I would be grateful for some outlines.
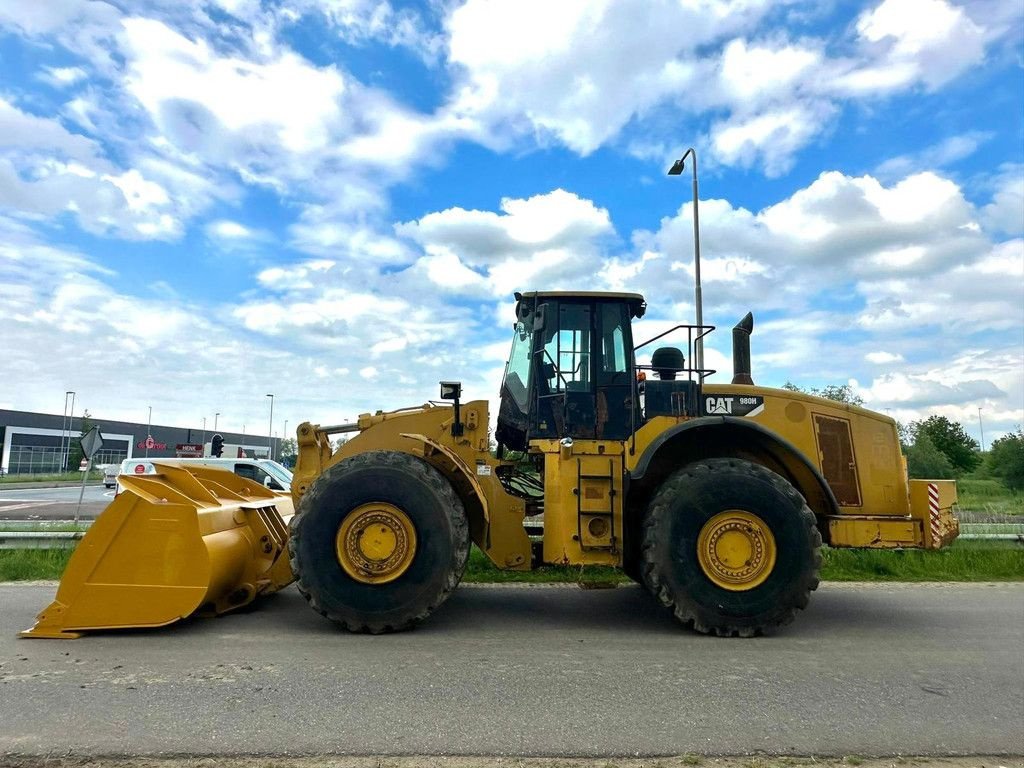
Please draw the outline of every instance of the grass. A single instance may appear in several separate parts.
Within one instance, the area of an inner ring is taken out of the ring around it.
[[[1024,516],[1024,493],[1007,489],[1000,481],[994,479],[974,478],[967,477],[957,480],[958,498],[961,521],[966,522],[995,522],[1008,517]]]
[[[822,581],[887,581],[924,582],[1019,581],[1024,580],[1024,546],[1011,542],[989,541],[957,541],[950,547],[936,551],[914,550],[873,550],[823,549]],[[601,588],[631,583],[621,571],[609,567],[545,566],[532,571],[500,571],[474,545],[463,581],[469,583],[571,583],[586,588]],[[0,550],[0,582],[26,580],[59,580],[72,550]]]
[[[72,553],[71,549],[25,549],[23,550],[0,550],[0,582],[53,579],[59,579]]]
[[[1014,542],[974,540],[954,542],[952,546],[939,550],[857,550],[824,548],[823,555],[822,579],[832,581],[1013,581],[1024,580],[1024,547]]]
[[[0,485],[18,483],[71,482],[81,483],[83,473],[76,471],[65,473],[37,474],[6,474],[0,475]],[[88,474],[87,482],[94,482],[102,480],[103,472],[94,468]]]

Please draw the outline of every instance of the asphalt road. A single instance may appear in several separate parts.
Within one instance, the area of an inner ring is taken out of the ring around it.
[[[767,753],[809,755],[1024,754],[1024,585],[825,585],[796,623],[771,637],[750,640],[706,638],[680,629],[637,587],[587,591],[571,587],[461,587],[427,624],[412,632],[376,637],[344,634],[309,610],[293,588],[263,601],[255,611],[214,619],[199,619],[161,630],[98,634],[75,641],[29,640],[14,637],[53,596],[53,586],[0,586],[0,764],[5,754],[205,754],[524,755],[598,756]]]
[[[63,486],[63,487],[0,490],[0,521],[9,520],[68,520],[73,518],[81,491],[80,487]],[[107,489],[102,485],[86,485],[83,497],[80,515],[82,519],[93,520],[114,498],[114,489]]]

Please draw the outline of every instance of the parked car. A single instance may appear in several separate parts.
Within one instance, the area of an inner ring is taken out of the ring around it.
[[[119,465],[114,465],[120,474],[155,474],[154,463],[184,466],[203,466],[218,467],[259,483],[272,490],[279,491],[286,491],[290,489],[293,475],[287,468],[273,460],[265,459],[231,458],[188,458],[140,459],[128,458]]]

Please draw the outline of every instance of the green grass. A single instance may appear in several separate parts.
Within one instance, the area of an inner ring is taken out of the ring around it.
[[[857,550],[824,548],[823,555],[822,579],[833,581],[1015,581],[1024,580],[1024,547],[1013,541],[955,541],[952,546],[939,550]]]
[[[957,481],[958,503],[961,510],[961,517],[964,522],[979,522],[992,521],[1009,516],[1024,516],[1024,493],[1008,490],[999,480],[967,477]]]
[[[77,470],[69,473],[33,474],[6,474],[0,475],[0,485],[11,483],[76,482],[80,483],[82,479],[82,473]],[[95,468],[88,473],[87,482],[94,482],[102,480],[103,472]]]
[[[615,568],[596,566],[545,566],[532,571],[503,571],[494,566],[482,551],[473,545],[470,558],[463,581],[471,583],[555,583],[566,582],[595,587],[610,586],[631,581],[622,572]]]
[[[952,582],[1024,580],[1024,546],[1011,542],[987,541],[963,541],[940,551],[906,550],[902,551],[823,549],[822,579],[826,581],[945,581]],[[620,571],[606,567],[577,567],[547,566],[531,571],[502,571],[493,566],[479,549],[473,547],[464,580],[468,583],[571,583],[592,589],[629,583],[629,579]],[[71,554],[71,550],[0,550],[0,581],[59,579]]]
[[[31,580],[59,579],[72,553],[71,549],[27,549],[25,550],[0,550],[0,582]]]

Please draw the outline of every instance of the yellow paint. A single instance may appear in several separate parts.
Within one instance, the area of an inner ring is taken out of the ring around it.
[[[749,512],[741,510],[726,510],[714,516],[705,523],[698,536],[697,549],[698,562],[705,575],[718,586],[731,591],[746,591],[761,585],[770,575],[776,562],[777,550],[773,534],[761,518]]]
[[[546,563],[606,565],[622,565],[622,539],[624,483],[623,443],[611,441],[577,440],[568,445],[556,440],[537,440],[532,445],[544,455],[544,481],[545,497],[543,558]]]
[[[286,551],[287,533],[284,517],[291,517],[291,499],[220,468],[161,465],[156,461],[157,474],[120,477],[125,490],[99,515],[75,550],[62,577],[54,602],[39,614],[35,626],[21,634],[27,637],[72,638],[85,630],[164,626],[199,611],[218,614],[246,605],[260,595],[277,591],[293,581]]]
[[[384,584],[395,580],[405,573],[415,557],[417,542],[415,527],[407,515],[400,509],[391,504],[375,502],[359,506],[346,516],[337,532],[335,544],[338,561],[347,574],[359,582],[369,584]]]
[[[421,457],[437,468],[447,477],[466,508],[472,540],[499,568],[525,570],[531,566],[531,545],[522,524],[526,508],[522,500],[505,493],[494,471],[502,463],[489,454],[489,417],[487,401],[469,401],[461,405],[462,435],[452,436],[454,410],[451,406],[428,403],[414,408],[360,415],[357,422],[360,429],[338,451],[330,452],[328,439],[313,424],[305,423],[299,426],[299,451],[292,491],[297,506],[305,491],[319,475],[338,462],[362,452],[377,450],[400,451]]]

